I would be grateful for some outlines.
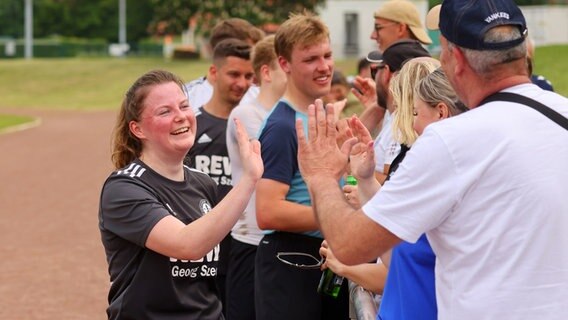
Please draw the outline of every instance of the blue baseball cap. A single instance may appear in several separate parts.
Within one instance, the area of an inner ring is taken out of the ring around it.
[[[444,0],[442,4],[434,7],[429,12],[426,20],[427,27],[432,30],[439,29],[442,35],[449,41],[461,47],[476,50],[504,50],[518,45],[524,41],[527,35],[526,21],[521,11],[513,0]],[[508,41],[490,43],[483,40],[484,36],[490,29],[502,25],[511,25],[519,27],[522,37]]]

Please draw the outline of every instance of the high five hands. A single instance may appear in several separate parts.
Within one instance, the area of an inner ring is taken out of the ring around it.
[[[332,177],[337,181],[342,177],[347,167],[349,154],[353,146],[357,142],[356,138],[352,137],[346,140],[340,148],[336,142],[338,135],[334,113],[334,106],[330,103],[324,108],[322,100],[317,99],[314,104],[308,105],[308,110],[307,139],[304,129],[304,123],[300,120],[295,121],[299,147],[298,154],[299,167],[303,178],[309,186],[311,181],[320,177]]]
[[[302,120],[295,121],[299,147],[298,156],[299,167],[303,177],[307,184],[320,177],[332,177],[337,181],[342,177],[346,170],[351,154],[351,171],[358,178],[367,178],[373,175],[374,169],[374,155],[372,146],[373,142],[370,134],[356,116],[348,119],[349,128],[342,133],[344,142],[339,147],[337,141],[340,134],[337,129],[337,121],[334,116],[334,106],[330,103],[324,108],[322,100],[318,99],[308,107],[307,138]]]

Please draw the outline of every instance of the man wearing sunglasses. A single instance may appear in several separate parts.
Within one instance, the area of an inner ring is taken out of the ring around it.
[[[392,0],[387,2],[374,13],[374,28],[370,38],[376,41],[380,52],[384,52],[387,48],[395,42],[404,39],[412,39],[418,41],[423,44],[427,45],[433,43],[425,30],[421,21],[419,13],[416,7],[412,2],[405,0]]]
[[[391,125],[393,114],[395,107],[392,102],[392,96],[389,89],[390,82],[392,78],[402,67],[405,62],[413,58],[431,56],[428,52],[418,41],[412,40],[402,40],[393,44],[382,54],[376,50],[368,54],[367,59],[372,63],[371,70],[376,86],[376,93],[378,104],[385,107],[385,111],[382,123],[382,128],[376,139],[374,144],[376,165],[375,170],[375,175],[377,179],[381,184],[385,181],[389,166],[400,151],[400,145],[393,139]]]
[[[374,14],[374,27],[370,37],[377,42],[378,49],[378,53],[382,53],[395,42],[403,40],[415,40],[424,45],[433,43],[424,28],[420,18],[420,14],[414,3],[406,0],[390,0],[380,7]],[[376,99],[375,92],[375,76],[370,79],[361,77],[356,77],[353,82],[354,88],[351,90],[367,109],[361,114],[361,120],[373,135],[376,135],[380,129],[380,123],[384,116],[386,107],[381,101]]]

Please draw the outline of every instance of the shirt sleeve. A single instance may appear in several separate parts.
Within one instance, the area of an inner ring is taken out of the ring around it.
[[[401,239],[414,244],[422,234],[439,226],[451,213],[459,198],[457,170],[451,154],[443,141],[436,132],[427,130],[424,135],[420,137],[399,166],[397,172],[362,209],[367,216],[387,229]]]
[[[265,169],[264,168],[263,178],[275,180],[290,185],[292,181],[295,172],[298,171],[297,156],[297,145],[296,132],[286,125],[285,121],[274,121],[267,124],[261,134],[259,139],[261,143],[261,153]]]
[[[163,218],[169,215],[168,211],[153,193],[132,179],[121,176],[109,179],[104,186],[101,197],[101,219],[102,227],[120,237],[138,245],[144,248],[148,236],[153,227]]]

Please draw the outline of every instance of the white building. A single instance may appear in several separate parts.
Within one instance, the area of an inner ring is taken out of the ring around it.
[[[318,14],[330,29],[332,50],[335,58],[340,59],[365,56],[369,52],[377,49],[376,42],[370,38],[374,25],[374,13],[386,0],[327,0],[325,4],[319,8]],[[520,7],[526,19],[530,37],[534,38],[535,46],[555,44],[568,44],[568,5],[548,5],[546,6],[526,6]],[[423,24],[428,11],[428,0],[409,0],[416,5],[421,15]],[[435,54],[439,49],[438,31],[429,32],[434,44],[428,48]]]

